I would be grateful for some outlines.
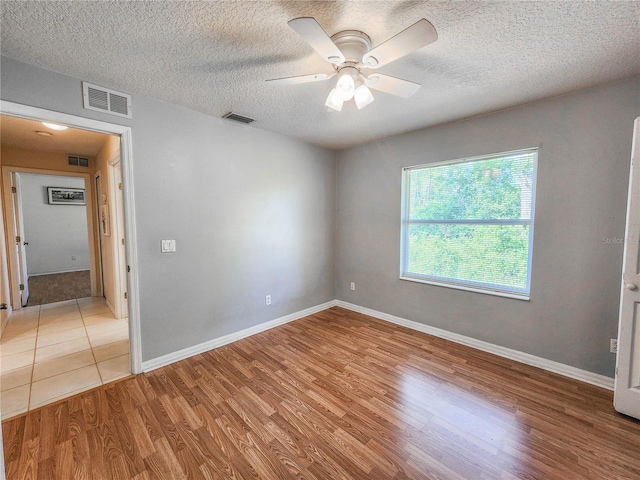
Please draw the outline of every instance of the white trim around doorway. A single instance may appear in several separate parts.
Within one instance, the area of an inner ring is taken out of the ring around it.
[[[123,183],[125,230],[125,246],[128,265],[130,269],[128,275],[128,302],[131,370],[133,374],[142,373],[142,360],[140,322],[139,288],[138,273],[136,223],[135,219],[132,136],[131,127],[105,122],[16,103],[0,100],[0,113],[33,120],[46,120],[64,124],[73,127],[115,135],[119,135],[121,139],[120,149]]]

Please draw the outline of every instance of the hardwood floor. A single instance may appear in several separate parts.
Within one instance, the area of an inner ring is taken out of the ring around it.
[[[640,479],[640,422],[615,413],[612,406],[612,392],[342,309],[333,308],[157,370],[95,389],[3,423],[5,461],[9,480],[20,479],[301,479]]]

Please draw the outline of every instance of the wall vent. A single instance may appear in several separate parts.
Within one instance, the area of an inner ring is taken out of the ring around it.
[[[72,166],[89,167],[89,159],[90,158],[81,156],[68,154],[67,157],[68,161],[68,165]]]
[[[222,116],[222,118],[223,118],[247,124],[254,122],[255,120],[251,118],[239,115],[235,113],[231,112],[230,112]]]
[[[93,110],[128,118],[132,118],[131,107],[131,96],[126,94],[101,87],[84,82],[82,82],[83,88],[83,101],[85,109]]]

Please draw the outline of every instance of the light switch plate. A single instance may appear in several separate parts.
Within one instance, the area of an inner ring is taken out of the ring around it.
[[[164,253],[171,253],[176,251],[176,241],[174,240],[161,240],[161,252]]]

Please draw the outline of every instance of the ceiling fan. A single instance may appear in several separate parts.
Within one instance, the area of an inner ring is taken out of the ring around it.
[[[424,18],[372,49],[370,37],[363,32],[355,30],[341,31],[330,37],[313,17],[301,17],[289,21],[288,25],[295,31],[318,53],[333,66],[334,74],[321,73],[266,80],[273,85],[289,85],[327,80],[337,75],[338,79],[335,87],[328,96],[325,106],[340,112],[345,101],[354,100],[358,109],[365,107],[374,100],[371,89],[406,98],[410,97],[420,88],[420,84],[375,72],[367,73],[362,70],[377,69],[437,40],[437,32],[431,23]]]

